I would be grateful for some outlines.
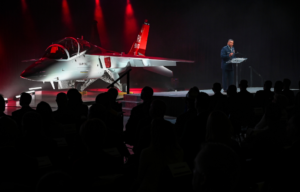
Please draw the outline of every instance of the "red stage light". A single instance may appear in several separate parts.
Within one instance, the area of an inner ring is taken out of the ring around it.
[[[127,0],[127,2],[125,14],[125,28],[124,32],[125,38],[124,38],[126,42],[125,41],[125,46],[127,47],[131,46],[131,45],[136,37],[138,33],[138,28],[136,18],[134,16],[134,12],[132,6],[130,2],[130,0]]]
[[[62,3],[62,12],[63,20],[64,24],[68,27],[69,31],[69,32],[73,32],[73,27],[70,11],[69,6],[67,0],[63,0]]]
[[[26,0],[22,0],[21,3],[22,3],[22,7],[23,13],[27,10],[27,5]]]
[[[34,42],[37,37],[35,27],[34,22],[30,13],[28,7],[26,0],[21,0],[22,8],[24,23],[23,21],[24,27],[23,25],[24,29],[22,30],[24,30],[26,35],[30,40],[30,41]]]
[[[97,27],[101,44],[104,48],[109,48],[109,41],[106,29],[105,23],[101,6],[100,1],[101,0],[95,0],[94,21],[95,19],[97,22]]]

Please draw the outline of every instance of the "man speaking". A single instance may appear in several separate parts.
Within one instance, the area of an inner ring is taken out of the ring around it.
[[[229,39],[226,47],[225,45],[221,50],[221,55],[222,63],[221,61],[222,77],[222,84],[224,92],[227,92],[228,86],[234,84],[234,72],[233,67],[231,63],[225,63],[228,61],[234,58],[235,58],[235,50],[233,46],[234,42],[232,39]]]

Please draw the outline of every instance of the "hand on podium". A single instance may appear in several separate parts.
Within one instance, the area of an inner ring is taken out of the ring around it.
[[[235,53],[230,53],[229,56],[230,57]]]

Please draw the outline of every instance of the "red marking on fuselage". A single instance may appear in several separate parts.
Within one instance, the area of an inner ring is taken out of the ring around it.
[[[104,59],[106,67],[106,68],[110,68],[111,66],[111,61],[110,57],[105,57]]]

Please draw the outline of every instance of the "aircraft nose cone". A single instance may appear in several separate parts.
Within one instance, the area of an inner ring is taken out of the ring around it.
[[[38,76],[39,77],[36,73],[35,71],[26,69],[26,70],[23,71],[20,75],[20,77],[25,79],[32,80],[37,80]]]
[[[25,70],[19,75],[23,78],[29,78],[33,75],[29,70]]]

